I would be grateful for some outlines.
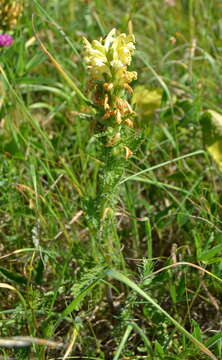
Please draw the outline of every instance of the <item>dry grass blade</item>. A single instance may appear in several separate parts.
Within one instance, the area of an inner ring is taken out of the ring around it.
[[[186,262],[179,262],[172,264],[162,268],[152,273],[152,276],[157,274],[165,270],[176,267],[182,265],[186,265],[197,269],[205,273],[214,278],[220,282],[222,282],[222,278],[221,280],[219,277],[205,269],[198,265],[192,263]]]
[[[73,331],[72,338],[70,344],[68,346],[63,358],[61,359],[64,360],[65,360],[69,358],[69,354],[70,355],[76,341],[77,335],[78,337],[78,332],[76,328]]]
[[[19,297],[24,307],[26,308],[26,303],[24,298],[21,294],[16,288],[9,284],[5,283],[0,283],[0,288],[2,288],[14,291]]]
[[[40,338],[38,338],[27,336],[15,336],[17,337],[5,338],[0,338],[0,346],[3,347],[25,347],[33,345],[33,344],[42,345],[55,348],[59,348],[63,347],[63,344],[62,343],[58,343],[53,341]]]

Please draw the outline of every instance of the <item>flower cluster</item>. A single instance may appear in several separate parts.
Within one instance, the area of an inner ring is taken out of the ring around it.
[[[21,1],[0,0],[0,28],[6,30],[4,29],[9,30],[13,29],[13,27],[17,25],[18,19],[21,14],[23,6],[22,5]]]
[[[0,34],[0,47],[8,47],[12,44],[13,40],[12,36],[8,34]]]
[[[113,83],[113,85],[121,86],[125,83],[129,83],[137,77],[136,72],[131,72],[127,71],[127,67],[131,62],[131,58],[135,48],[134,44],[135,40],[133,35],[127,35],[123,33],[116,37],[116,29],[113,29],[107,36],[104,40],[99,41],[95,40],[90,44],[88,40],[84,37],[83,39],[85,46],[85,60],[91,73],[91,77],[95,80],[107,81]]]
[[[100,114],[103,113],[102,116],[103,120],[109,119],[109,125],[114,122],[115,131],[111,132],[114,134],[109,139],[107,145],[112,145],[119,141],[121,137],[121,125],[133,126],[132,117],[134,113],[126,98],[127,98],[126,93],[131,95],[133,91],[129,84],[133,81],[137,79],[137,73],[134,71],[128,71],[127,67],[130,65],[133,53],[135,49],[135,39],[133,34],[127,35],[123,33],[119,35],[117,35],[116,29],[112,29],[105,39],[95,40],[91,43],[85,38],[83,38],[85,49],[84,53],[86,62],[89,72],[94,91],[95,99],[95,105],[100,108]]]

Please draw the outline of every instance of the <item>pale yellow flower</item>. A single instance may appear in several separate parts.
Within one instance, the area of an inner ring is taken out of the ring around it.
[[[94,40],[92,44],[85,38],[83,38],[83,39],[85,46],[85,60],[87,64],[90,71],[91,75],[94,80],[104,80],[104,76],[102,75],[106,74],[109,76],[111,76],[110,70],[108,65],[104,47],[99,41]]]
[[[137,78],[136,72],[131,72],[127,71],[127,66],[130,65],[133,53],[135,49],[134,43],[135,39],[133,35],[127,35],[123,33],[117,36],[116,33],[116,29],[112,29],[105,39],[98,40],[94,40],[92,44],[85,38],[83,38],[84,43],[85,47],[85,60],[88,66],[91,76],[93,80],[108,81],[112,83],[117,86],[122,86],[126,83],[129,83]]]
[[[104,46],[107,53],[110,49],[111,45],[115,40],[116,33],[116,29],[114,29],[116,28],[112,29],[106,37],[104,41]]]
[[[126,34],[122,33],[114,40],[111,49],[112,47],[113,53],[113,57],[114,61],[119,61],[124,65],[129,65],[131,62],[132,55],[135,49],[135,47],[133,43],[135,42],[135,39],[133,35],[129,35],[127,36]]]

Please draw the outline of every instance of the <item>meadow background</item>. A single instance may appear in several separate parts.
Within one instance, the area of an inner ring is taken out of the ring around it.
[[[0,283],[1,300],[0,323],[1,346],[5,337],[24,336],[53,340],[55,344],[39,344],[23,347],[0,347],[0,358],[5,359],[139,359],[222,359],[221,285],[222,277],[221,176],[220,167],[212,159],[206,147],[216,143],[218,164],[220,160],[221,139],[220,116],[222,100],[221,83],[222,65],[222,2],[218,0],[87,0],[26,1],[22,16],[14,30],[14,43],[10,48],[0,49]],[[100,165],[93,137],[93,108],[84,100],[82,94],[90,98],[88,70],[83,60],[83,36],[90,40],[102,38],[114,27],[120,32],[128,32],[129,20],[136,38],[136,51],[131,68],[138,73],[138,80],[134,81],[135,136],[142,138],[140,146],[130,159],[120,188],[116,216],[117,224],[112,242],[103,245],[104,259],[97,253],[85,218],[83,199],[95,196]],[[216,130],[210,127],[209,113],[204,115],[209,108],[218,114]],[[41,42],[55,59],[54,63],[43,49]],[[176,327],[169,316],[173,317],[183,328]],[[58,63],[66,74],[66,79],[62,75]],[[201,343],[194,345],[195,338]]]

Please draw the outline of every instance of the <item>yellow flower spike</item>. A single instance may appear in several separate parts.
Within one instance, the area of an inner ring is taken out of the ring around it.
[[[136,72],[131,72],[127,71],[127,66],[131,63],[131,59],[136,46],[134,46],[135,39],[133,35],[127,35],[123,33],[117,36],[116,33],[116,29],[112,29],[105,39],[95,40],[92,41],[92,45],[86,38],[83,38],[84,45],[85,49],[85,60],[88,66],[92,79],[102,81],[110,79],[113,86],[123,86],[123,84],[128,83],[137,78]]]
[[[98,137],[99,145],[99,154],[101,159],[100,176],[98,177],[97,192],[96,197],[90,200],[86,208],[89,227],[94,229],[94,233],[99,235],[98,239],[104,242],[112,243],[113,234],[109,231],[113,228],[116,203],[116,199],[118,195],[118,188],[124,175],[124,171],[127,165],[128,160],[133,154],[131,148],[136,150],[136,144],[133,138],[133,131],[129,128],[133,126],[134,112],[127,100],[128,94],[132,95],[133,91],[129,84],[137,78],[137,73],[128,71],[128,65],[130,65],[135,48],[135,39],[133,35],[127,35],[123,33],[118,35],[116,29],[112,29],[106,37],[90,42],[84,38],[84,56],[90,76],[89,80],[92,97],[95,109],[95,122],[99,124],[95,127]],[[92,212],[91,200],[96,211]],[[100,249],[104,248],[99,246]]]
[[[112,245],[113,239],[113,232],[109,229],[114,229],[116,206],[116,201],[119,192],[118,189],[124,174],[128,161],[127,161],[136,149],[136,144],[132,130],[133,124],[134,113],[130,105],[126,99],[134,92],[129,84],[137,78],[137,73],[128,71],[128,66],[131,62],[135,47],[134,46],[135,39],[133,35],[122,34],[118,35],[116,29],[112,29],[104,39],[95,40],[91,42],[84,38],[84,56],[90,76],[89,81],[93,104],[95,111],[95,119],[94,121],[99,153],[98,157],[101,162],[98,179],[96,196],[90,199],[86,203],[86,209],[88,228],[93,230],[93,234],[98,234],[98,239],[100,242],[98,249],[103,250],[105,242]],[[107,255],[112,263],[112,251]],[[96,210],[92,212],[92,207]]]

